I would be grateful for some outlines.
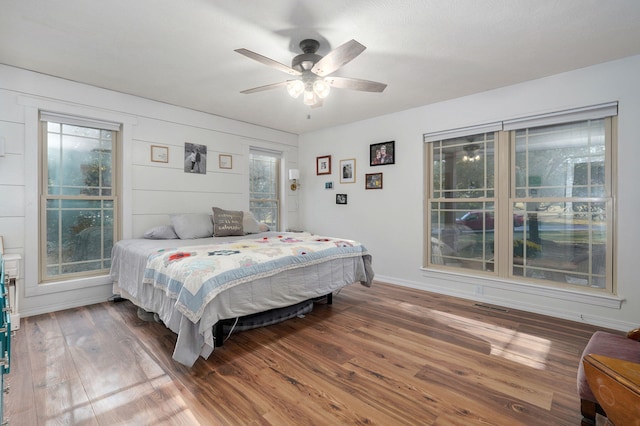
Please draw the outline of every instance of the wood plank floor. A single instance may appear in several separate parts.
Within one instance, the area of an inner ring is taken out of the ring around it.
[[[135,307],[129,302],[100,304],[26,318],[13,338],[11,371],[7,378],[11,389],[6,398],[6,413],[11,425],[323,425],[348,424],[373,425],[578,425],[581,419],[575,379],[580,355],[596,327],[509,309],[505,311],[478,306],[471,301],[375,282],[371,289],[355,284],[335,295],[333,305],[318,304],[310,314],[275,325],[235,334],[207,360],[199,359],[192,369],[171,360],[176,336],[161,324],[138,320]]]

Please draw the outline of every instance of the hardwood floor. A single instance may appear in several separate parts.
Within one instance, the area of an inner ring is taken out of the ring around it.
[[[53,425],[64,424],[97,425],[332,425],[336,424],[409,425],[579,425],[581,420],[575,380],[580,354],[596,327],[519,311],[477,306],[474,302],[376,282],[370,289],[355,284],[343,289],[330,306],[318,304],[310,314],[275,325],[235,334],[207,360],[199,359],[191,369],[170,359],[176,336],[160,324],[139,320],[131,302],[100,304],[26,318],[14,336],[6,413],[11,425]]]

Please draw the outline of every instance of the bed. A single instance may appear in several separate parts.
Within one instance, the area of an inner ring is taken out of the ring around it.
[[[145,233],[146,238],[121,240],[114,245],[112,252],[111,277],[114,283],[114,292],[146,311],[156,313],[159,319],[178,336],[172,359],[191,367],[200,356],[206,359],[222,342],[213,327],[225,320],[241,318],[286,307],[296,306],[303,302],[329,295],[345,286],[357,282],[369,287],[373,279],[371,256],[363,245],[355,241],[306,233],[258,232],[247,234],[247,226],[241,231],[233,231],[237,234],[206,237],[207,231],[195,235],[187,233],[166,239],[152,239]],[[178,226],[164,230],[178,231]]]

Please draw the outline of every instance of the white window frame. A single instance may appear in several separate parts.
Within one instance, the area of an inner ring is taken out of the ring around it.
[[[113,244],[118,240],[119,207],[118,203],[119,197],[119,185],[120,177],[118,161],[119,153],[119,143],[121,124],[117,123],[48,111],[40,111],[40,118],[41,127],[40,134],[40,155],[41,159],[39,168],[40,182],[39,192],[40,196],[39,210],[40,226],[40,256],[39,283],[46,283],[66,281],[73,279],[84,278],[108,274],[109,264],[100,269],[81,272],[67,273],[51,276],[47,275],[47,227],[46,223],[47,211],[47,204],[49,200],[68,201],[99,201],[112,203],[113,221],[112,238]],[[71,195],[49,194],[47,180],[48,172],[47,149],[49,141],[47,123],[57,123],[61,126],[68,125],[94,129],[110,131],[113,135],[111,150],[111,166],[112,178],[111,195]],[[94,260],[102,263],[106,257],[110,257],[110,253],[103,253],[100,259]],[[106,236],[101,232],[101,240]]]
[[[133,115],[110,111],[28,95],[18,96],[18,104],[24,107],[25,121],[25,169],[30,170],[40,170],[39,151],[40,111],[55,111],[62,114],[118,123],[122,124],[120,141],[120,156],[117,160],[120,168],[120,215],[119,238],[132,238],[133,228],[131,214],[133,201],[131,184],[133,153],[133,129],[138,121]],[[28,299],[46,295],[46,299],[37,299],[34,303],[34,312],[63,309],[79,301],[69,302],[65,292],[81,289],[92,290],[83,296],[94,302],[96,295],[106,294],[104,288],[111,288],[113,282],[108,274],[43,284],[39,282],[39,267],[40,263],[39,244],[39,226],[25,227],[24,288],[24,296]],[[39,195],[40,173],[27,173],[25,177],[25,223],[39,223]],[[43,304],[45,300],[47,307],[36,307]]]
[[[275,174],[274,178],[276,187],[276,199],[253,199],[250,185],[249,188],[249,208],[251,211],[251,205],[252,201],[268,201],[275,202],[277,207],[277,223],[276,225],[277,229],[272,230],[278,230],[282,229],[284,216],[283,211],[281,179],[283,159],[283,153],[279,151],[270,150],[262,148],[251,147],[249,151],[249,179],[251,179],[251,163],[253,155],[261,155],[277,159]],[[258,215],[253,212],[257,219],[260,220]]]

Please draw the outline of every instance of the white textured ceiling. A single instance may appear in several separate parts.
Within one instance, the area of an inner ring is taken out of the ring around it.
[[[640,0],[312,0],[0,0],[0,63],[298,134],[416,107],[629,56],[640,54]],[[364,52],[333,75],[384,82],[389,85],[383,93],[369,93],[334,88],[322,108],[310,109],[299,99],[289,98],[285,88],[245,95],[241,90],[286,80],[289,76],[238,54],[233,49],[246,48],[288,65],[298,51],[299,40],[312,37],[320,41],[320,55],[353,38],[368,47]]]

